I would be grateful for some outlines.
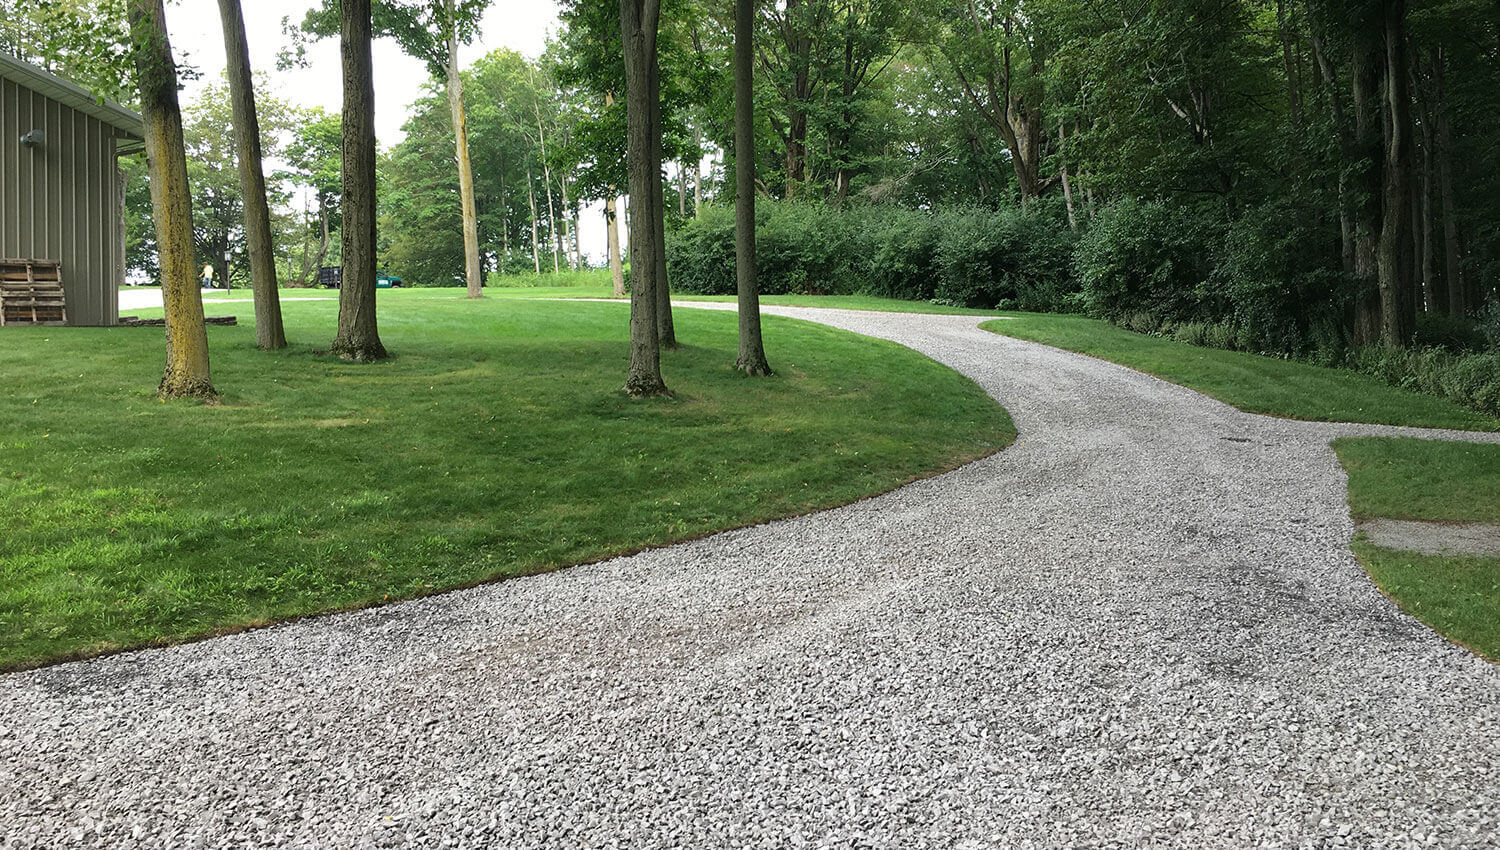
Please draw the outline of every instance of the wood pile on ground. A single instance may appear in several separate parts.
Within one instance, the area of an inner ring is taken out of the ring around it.
[[[15,325],[66,325],[66,299],[62,284],[60,263],[56,261],[31,259],[0,259],[0,326]]]

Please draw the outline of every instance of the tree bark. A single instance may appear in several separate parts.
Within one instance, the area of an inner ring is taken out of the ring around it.
[[[158,392],[162,398],[195,397],[211,399],[217,396],[211,380],[206,329],[193,246],[193,221],[176,72],[169,43],[162,0],[131,0],[129,15],[141,101],[150,189],[163,283],[166,351],[166,363]]]
[[[1466,315],[1469,301],[1462,261],[1462,237],[1457,212],[1452,163],[1454,145],[1445,89],[1445,53],[1440,49],[1435,51],[1434,77],[1437,144],[1435,150],[1444,236],[1445,279],[1449,314],[1458,318]]]
[[[531,230],[531,245],[534,263],[534,268],[537,275],[541,274],[538,227],[538,209],[535,201],[534,190],[534,174],[528,166],[527,176],[528,198],[531,216],[530,220]]]
[[[654,282],[656,301],[655,317],[657,326],[659,346],[666,349],[678,348],[671,304],[665,244],[665,194],[662,176],[662,164],[664,160],[662,132],[663,122],[660,91],[660,70],[653,51],[650,79],[651,93],[648,104],[651,111],[654,130],[651,139],[655,178],[651,182],[651,218],[650,223],[655,261]],[[649,0],[654,3],[660,0]]]
[[[559,250],[561,246],[558,230],[556,213],[551,191],[550,166],[547,159],[545,134],[533,77],[533,105],[538,134],[539,148],[543,169],[544,187],[549,217],[549,230],[553,235],[552,241],[555,246],[553,250],[554,268],[554,274],[559,274],[561,269]]]
[[[615,187],[611,186],[605,204],[608,261],[613,285],[613,293],[615,297],[623,297],[626,293],[624,283],[616,192]]]
[[[561,176],[560,181],[561,198],[563,207],[564,240],[566,247],[566,253],[571,271],[577,272],[579,268],[579,264],[577,246],[575,238],[576,227],[574,225],[575,219],[570,213],[572,209],[567,189],[568,183],[566,176]]]
[[[1384,152],[1380,90],[1384,72],[1384,51],[1383,22],[1378,12],[1378,4],[1370,3],[1375,7],[1354,23],[1351,56],[1354,129],[1349,158],[1355,167],[1349,179],[1353,205],[1353,271],[1364,289],[1356,298],[1354,322],[1354,343],[1362,346],[1375,344],[1381,336],[1381,296],[1379,288],[1378,249],[1383,224],[1381,207],[1383,194],[1382,171]]]
[[[755,0],[735,0],[734,59],[734,136],[736,179],[736,269],[738,305],[738,355],[735,365],[736,370],[752,376],[766,376],[772,374],[764,350],[758,294],[758,282],[756,262],[755,179],[755,150],[753,96],[753,73]]]
[[[630,362],[624,391],[635,397],[667,395],[668,391],[660,373],[660,347],[657,317],[657,256],[654,249],[657,231],[663,226],[659,208],[652,199],[661,195],[660,132],[658,109],[652,107],[652,100],[659,100],[657,42],[660,0],[620,0],[623,55],[626,75],[627,143],[632,222],[629,235],[632,267],[630,333]]]
[[[1070,229],[1076,231],[1078,227],[1070,178],[1065,159],[1060,166],[1060,177],[1064,195],[1066,211]],[[1059,122],[1058,140],[1061,147],[1065,142],[1065,131],[1063,123]]]
[[[474,184],[469,150],[462,81],[459,65],[455,0],[444,0],[444,9],[447,16],[447,46],[446,85],[452,126],[455,137],[465,258],[465,276],[468,298],[474,299],[483,298],[483,285]]]
[[[1382,195],[1383,220],[1379,238],[1377,264],[1381,310],[1381,341],[1388,347],[1403,347],[1410,343],[1414,328],[1410,294],[1411,194],[1411,111],[1406,30],[1406,0],[1385,0],[1382,4],[1385,54],[1385,155],[1383,164]]]
[[[286,342],[279,298],[279,289],[263,168],[262,149],[253,82],[240,0],[219,0],[227,62],[227,66],[247,248],[251,269],[257,343],[262,350],[285,349]]]
[[[342,173],[343,199],[342,258],[343,265],[337,333],[331,351],[344,359],[368,363],[389,356],[379,337],[376,316],[376,145],[371,43],[371,0],[341,0],[341,55],[343,72]]]

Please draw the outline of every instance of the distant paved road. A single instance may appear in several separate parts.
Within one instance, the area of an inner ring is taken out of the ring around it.
[[[348,615],[0,678],[0,847],[795,847],[973,848],[1079,846],[1496,847],[1500,821],[1500,671],[1398,612],[1371,584],[1350,554],[1344,475],[1327,441],[1338,433],[1418,433],[1401,429],[1307,424],[1252,416],[1120,366],[977,330],[977,318],[766,308],[907,344],[973,377],[1013,412],[1022,440],[998,456],[859,504],[617,560]]]

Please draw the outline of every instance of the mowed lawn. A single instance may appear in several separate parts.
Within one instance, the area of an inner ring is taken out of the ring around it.
[[[317,352],[332,340],[337,302],[289,302],[284,306],[292,349],[272,354],[255,351],[250,304],[211,304],[210,314],[237,313],[241,326],[209,328],[219,406],[155,399],[164,347],[160,328],[6,329],[0,333],[0,366],[7,390],[0,411],[0,667],[12,668],[125,647],[168,642],[315,612],[357,607],[507,576],[536,572],[847,502],[996,451],[1015,438],[1010,419],[974,383],[906,348],[801,322],[767,318],[765,339],[776,377],[750,380],[734,373],[734,314],[678,309],[679,350],[664,353],[663,370],[675,399],[639,401],[621,395],[628,353],[624,305],[495,298],[467,302],[456,290],[380,292],[381,333],[395,360],[375,365],[348,364]],[[322,291],[286,291],[288,297],[334,296]]]
[[[1394,438],[1344,438],[1333,443],[1349,475],[1351,510],[1356,520],[1385,518],[1439,522],[1472,522],[1500,525],[1500,446]],[[1403,608],[1447,636],[1500,662],[1500,558],[1423,555],[1376,546],[1361,534],[1354,543],[1355,552],[1377,583]]]
[[[1487,431],[1500,430],[1500,421],[1431,395],[1393,387],[1373,377],[1346,370],[1327,368],[1291,360],[1201,347],[1132,332],[1106,322],[1079,316],[1020,313],[981,325],[988,331],[1106,359],[1190,388],[1248,412],[1313,421],[1354,422]]]

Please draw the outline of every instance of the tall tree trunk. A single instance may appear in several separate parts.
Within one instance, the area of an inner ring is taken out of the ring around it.
[[[1073,192],[1065,159],[1060,168],[1060,176],[1064,194],[1066,211],[1070,229],[1076,231],[1078,227],[1074,204]],[[1059,122],[1058,140],[1061,147],[1066,142],[1063,122]]]
[[[1349,186],[1353,199],[1354,273],[1363,288],[1355,303],[1354,336],[1357,345],[1374,345],[1381,337],[1381,298],[1378,282],[1378,249],[1383,221],[1382,216],[1384,143],[1380,92],[1384,71],[1384,30],[1378,4],[1371,3],[1362,17],[1354,23],[1351,56],[1354,129],[1350,157],[1355,166]]]
[[[605,203],[605,211],[608,261],[611,274],[614,297],[622,297],[626,294],[624,282],[618,215],[618,208],[615,187],[610,185]]]
[[[1411,313],[1409,252],[1411,241],[1410,193],[1411,189],[1411,111],[1406,30],[1406,0],[1384,0],[1382,5],[1385,42],[1385,149],[1382,193],[1383,221],[1379,239],[1377,263],[1381,308],[1381,341],[1390,348],[1408,345],[1413,333],[1414,318]]]
[[[607,241],[607,259],[611,273],[613,295],[618,298],[626,295],[623,271],[623,261],[621,255],[620,225],[617,186],[609,185],[605,205]],[[613,92],[606,92],[605,99],[606,110],[614,107]]]
[[[755,0],[735,0],[734,49],[734,141],[736,176],[736,269],[738,304],[738,356],[734,368],[748,375],[763,376],[772,374],[764,350],[758,294],[758,281],[756,261],[755,180],[755,150],[753,96],[753,73]]]
[[[807,0],[786,0],[785,18],[786,26],[784,37],[787,59],[792,71],[791,89],[787,94],[787,123],[785,161],[786,165],[786,182],[785,197],[794,198],[801,192],[807,179],[807,153],[808,113],[812,92],[811,53],[813,40],[803,16],[798,10],[807,6]]]
[[[227,63],[226,69],[229,84],[247,247],[251,270],[257,341],[260,348],[267,350],[281,349],[287,346],[279,299],[279,290],[263,169],[260,133],[242,11],[240,0],[219,0]]]
[[[676,184],[678,200],[678,208],[679,216],[685,219],[688,213],[687,200],[688,184],[686,166],[686,162],[679,162],[677,165],[677,175]]]
[[[344,90],[342,160],[343,210],[342,245],[342,274],[337,335],[330,350],[344,359],[365,362],[385,359],[388,355],[379,337],[376,316],[376,146],[371,41],[371,0],[341,0],[341,47]]]
[[[661,167],[664,157],[661,129],[664,125],[661,107],[659,64],[653,61],[650,71],[650,97],[647,105],[651,108],[654,131],[652,138],[652,162],[656,164],[655,178],[651,182],[651,224],[655,262],[654,283],[656,302],[655,320],[657,325],[659,346],[666,349],[678,348],[671,304],[665,245],[665,195]],[[654,3],[660,0],[647,0]]]
[[[1288,101],[1294,124],[1299,127],[1303,124],[1302,111],[1302,99],[1298,84],[1297,68],[1293,56],[1293,33],[1288,25],[1285,0],[1277,0],[1276,6],[1278,27],[1282,48],[1284,71],[1287,83]]]
[[[162,398],[190,397],[213,398],[217,395],[211,381],[206,329],[194,255],[192,210],[176,72],[169,43],[162,0],[131,0],[129,18],[140,90],[149,183],[162,273],[165,321],[166,363],[158,392]]]
[[[1421,181],[1420,198],[1418,203],[1420,246],[1419,277],[1421,281],[1427,311],[1444,315],[1448,312],[1447,293],[1439,284],[1436,273],[1435,222],[1433,195],[1436,187],[1434,176],[1434,147],[1435,135],[1432,124],[1432,112],[1430,108],[1425,111],[1422,124],[1421,167]]]
[[[533,96],[533,105],[538,134],[539,148],[543,168],[544,188],[549,218],[549,232],[553,234],[553,241],[555,245],[553,250],[554,268],[554,274],[559,274],[561,269],[559,253],[560,245],[560,238],[558,234],[557,218],[551,190],[550,166],[547,157],[546,140],[539,105],[539,100],[534,91]],[[534,78],[533,89],[535,89]]]
[[[446,85],[452,127],[454,131],[458,172],[465,257],[465,275],[468,299],[482,298],[483,273],[481,267],[475,194],[467,134],[466,114],[458,55],[458,45],[455,0],[444,0],[444,10],[446,15],[447,42]]]
[[[669,393],[660,373],[660,347],[656,315],[657,301],[657,256],[655,252],[656,231],[662,228],[662,220],[652,198],[661,194],[661,163],[657,152],[660,138],[659,111],[652,107],[652,99],[659,100],[657,42],[660,0],[620,0],[623,52],[626,77],[627,119],[627,145],[632,221],[629,235],[632,267],[630,333],[630,363],[624,390],[632,396],[655,396]]]
[[[1452,163],[1454,146],[1445,88],[1445,52],[1440,48],[1435,52],[1434,67],[1434,106],[1437,140],[1435,151],[1444,235],[1445,279],[1447,286],[1449,314],[1456,317],[1465,316],[1469,305],[1469,300],[1462,263],[1462,236],[1457,212]]]
[[[567,255],[570,269],[575,272],[579,269],[577,246],[574,238],[576,230],[575,224],[576,218],[570,214],[572,208],[568,193],[568,182],[566,176],[561,176],[560,181],[560,188],[562,197],[564,233]]]
[[[528,196],[530,211],[531,246],[533,256],[535,273],[540,276],[541,270],[539,247],[538,220],[538,210],[534,193],[534,174],[528,166],[527,176]]]
[[[703,177],[701,165],[702,153],[702,130],[695,123],[694,128],[694,150],[698,152],[693,162],[693,217],[698,217],[701,211],[703,203]]]

